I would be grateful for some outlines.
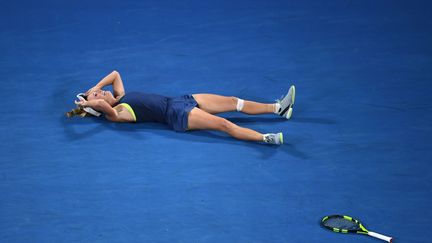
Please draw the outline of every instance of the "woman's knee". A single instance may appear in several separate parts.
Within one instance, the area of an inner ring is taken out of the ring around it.
[[[237,97],[231,97],[232,101],[233,99],[233,104],[237,111],[239,112],[243,110],[244,106],[244,102],[245,102],[244,100]]]
[[[224,118],[220,118],[218,122],[218,128],[219,130],[227,132],[233,129],[236,125],[233,123]]]

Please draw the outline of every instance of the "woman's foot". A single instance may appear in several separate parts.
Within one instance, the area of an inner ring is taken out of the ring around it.
[[[279,145],[283,144],[283,135],[280,131],[280,133],[275,133],[277,134],[272,133],[266,134],[263,135],[263,142],[270,144],[274,144]]]
[[[281,100],[277,100],[277,104],[279,104],[279,108],[277,112],[276,113],[281,116],[287,119],[290,119],[292,115],[293,107],[295,99],[295,87],[296,86],[292,85],[289,90],[285,97],[284,96]]]

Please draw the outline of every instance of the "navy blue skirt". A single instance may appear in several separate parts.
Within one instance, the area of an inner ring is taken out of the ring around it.
[[[185,132],[188,128],[188,116],[190,112],[194,107],[198,107],[198,104],[192,95],[184,95],[179,97],[169,98],[167,107],[166,120],[168,125],[174,130],[180,132]]]

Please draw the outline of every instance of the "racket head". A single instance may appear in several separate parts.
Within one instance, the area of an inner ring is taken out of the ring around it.
[[[352,233],[367,234],[368,232],[366,228],[357,220],[349,216],[343,215],[329,215],[331,216],[326,216],[321,220],[321,224],[323,227],[338,233]]]

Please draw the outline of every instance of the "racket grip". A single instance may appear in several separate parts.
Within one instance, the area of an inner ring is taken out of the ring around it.
[[[383,240],[388,242],[392,242],[392,237],[390,237],[374,232],[369,231],[368,234],[370,236]]]

